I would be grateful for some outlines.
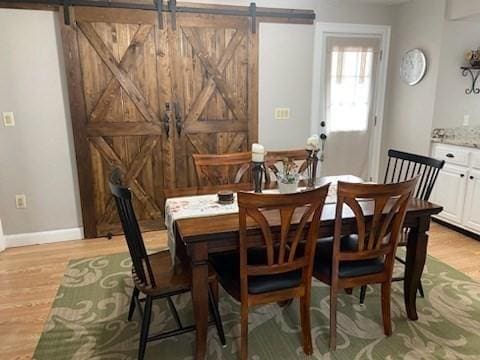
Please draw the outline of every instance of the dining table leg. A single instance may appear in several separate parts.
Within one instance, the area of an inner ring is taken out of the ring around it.
[[[202,360],[206,358],[207,344],[208,320],[209,309],[208,308],[208,250],[207,243],[203,242],[188,245],[188,253],[191,259],[192,273],[192,296],[194,315],[196,329],[195,360]]]
[[[427,255],[428,233],[430,226],[430,216],[423,216],[418,219],[417,226],[410,229],[407,245],[406,263],[404,285],[404,299],[408,318],[411,320],[418,320],[418,317],[416,305],[417,294],[426,260]]]

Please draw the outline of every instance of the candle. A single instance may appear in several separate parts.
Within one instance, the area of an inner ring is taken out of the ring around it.
[[[319,145],[320,139],[318,135],[316,134],[313,135],[307,139],[307,149],[309,150],[313,150],[315,151],[319,149]]]
[[[263,146],[259,144],[253,144],[252,147],[252,161],[255,162],[264,162],[265,152],[264,146]]]

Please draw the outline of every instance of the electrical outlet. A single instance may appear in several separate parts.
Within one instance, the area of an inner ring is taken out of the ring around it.
[[[15,121],[13,112],[4,112],[2,113],[4,125],[6,127],[11,127],[15,126]]]
[[[280,120],[288,120],[290,117],[290,108],[275,108],[275,119]]]
[[[470,120],[470,115],[464,115],[463,124],[463,126],[469,126]]]
[[[24,194],[17,194],[15,197],[16,204],[16,208],[19,209],[25,209],[27,208],[26,195]]]

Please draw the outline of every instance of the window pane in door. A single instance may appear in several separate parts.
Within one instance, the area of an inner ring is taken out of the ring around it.
[[[327,97],[327,122],[329,132],[356,131],[367,131],[370,111],[372,83],[372,72],[375,52],[373,47],[341,46],[332,46],[330,54],[330,73],[327,79],[328,96]]]

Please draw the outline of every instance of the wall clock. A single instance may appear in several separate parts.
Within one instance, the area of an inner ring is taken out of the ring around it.
[[[419,49],[413,49],[406,52],[403,56],[401,60],[400,71],[400,76],[404,82],[411,86],[418,84],[422,80],[425,75],[427,67],[426,57],[424,53]]]

